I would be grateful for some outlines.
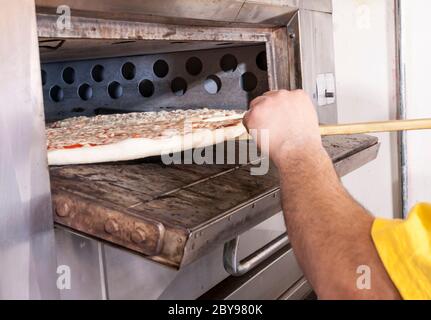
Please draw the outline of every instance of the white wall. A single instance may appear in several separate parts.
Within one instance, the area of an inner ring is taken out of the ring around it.
[[[392,0],[333,0],[335,36],[335,54],[338,97],[338,111],[340,123],[367,121],[375,121],[395,119],[396,115],[396,71],[394,21],[394,9]],[[375,215],[390,218],[400,216],[398,176],[397,143],[395,134],[378,134],[381,144],[381,148],[378,159],[353,173],[343,179],[344,184],[354,197]]]
[[[403,13],[405,20],[406,76],[407,84],[407,114],[408,118],[431,118],[431,105],[430,101],[431,87],[431,40],[430,36],[431,22],[429,15],[431,8],[431,1],[427,0],[404,0],[403,5]],[[408,156],[408,172],[409,178],[408,189],[409,206],[412,207],[415,203],[424,201],[431,202],[431,131],[409,132],[407,136]]]

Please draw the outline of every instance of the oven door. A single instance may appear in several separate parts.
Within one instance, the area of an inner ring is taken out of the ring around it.
[[[121,247],[83,235],[68,228],[57,226],[56,231],[59,264],[70,267],[73,286],[70,290],[62,290],[62,296],[66,299],[194,299],[201,297],[207,299],[292,299],[305,297],[312,290],[304,279],[287,239],[282,213],[278,212],[245,232],[238,232],[226,240],[228,244],[239,235],[239,240],[235,250],[236,261],[227,264],[224,258],[228,246],[221,242],[179,270],[144,258],[143,256]],[[354,136],[352,137],[337,137],[336,141],[325,140],[324,144],[333,161],[339,176],[344,176],[374,159],[378,153],[379,145],[376,138],[367,136]],[[241,276],[233,275],[231,265],[240,264],[254,256],[256,252],[265,254],[256,265]],[[259,206],[265,203],[265,198],[251,206],[249,210],[257,210],[256,214],[264,216],[268,214],[264,205],[261,210]],[[192,243],[195,234],[199,234],[201,229],[191,233]],[[278,250],[262,250],[269,245]],[[282,242],[278,246],[274,246],[278,242]]]

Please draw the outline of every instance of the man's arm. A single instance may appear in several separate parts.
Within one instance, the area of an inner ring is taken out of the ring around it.
[[[270,157],[280,172],[283,210],[290,240],[297,259],[304,272],[320,299],[399,299],[400,295],[388,275],[378,255],[371,237],[371,229],[374,218],[349,195],[342,185],[321,142],[317,116],[311,101],[303,91],[290,92],[283,90],[270,92],[252,101],[250,108],[244,119],[244,123],[248,129],[269,130],[269,148],[261,148],[269,151]],[[356,285],[358,277],[357,268],[363,264],[371,268],[371,290],[359,290]],[[254,137],[260,148],[262,143],[258,132]]]

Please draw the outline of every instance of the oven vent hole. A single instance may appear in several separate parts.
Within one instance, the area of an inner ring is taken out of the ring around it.
[[[43,86],[46,85],[47,81],[47,73],[46,71],[42,69],[41,72],[42,84]]]
[[[91,72],[93,80],[96,82],[101,82],[104,80],[105,76],[105,68],[101,65],[96,65],[92,68],[92,72]]]
[[[218,76],[214,75],[209,75],[204,82],[204,87],[206,91],[210,94],[216,94],[220,91],[222,86],[222,82],[220,78]]]
[[[169,67],[166,61],[162,60],[158,60],[154,63],[153,67],[153,71],[156,76],[160,78],[162,78],[166,77],[169,71]]]
[[[193,76],[197,76],[198,75],[202,72],[203,66],[203,65],[200,59],[196,57],[190,57],[186,62],[186,69],[189,74]]]
[[[50,90],[49,94],[51,99],[55,102],[59,102],[63,101],[64,97],[64,92],[62,88],[57,85],[54,85]]]
[[[263,51],[259,53],[256,58],[256,63],[259,69],[263,71],[267,71],[268,70],[267,61],[267,56],[265,51]]]
[[[171,83],[171,89],[173,93],[177,96],[182,96],[186,93],[187,89],[187,84],[186,80],[180,77],[176,77],[178,78],[173,79]]]
[[[241,80],[241,86],[244,91],[249,92],[253,91],[257,86],[258,81],[256,76],[253,73],[249,72],[245,72],[241,77],[240,82]]]
[[[108,87],[108,92],[109,96],[113,99],[117,99],[121,97],[123,94],[123,88],[120,83],[116,82],[118,81],[114,81],[110,83]]]
[[[153,82],[147,79],[143,79],[139,84],[139,91],[142,96],[147,98],[151,97],[154,93],[155,89]]]
[[[75,70],[71,67],[67,67],[63,70],[62,77],[65,83],[69,84],[73,84],[75,81],[76,74]]]
[[[220,65],[221,69],[225,72],[235,72],[238,66],[238,62],[236,57],[234,55],[230,54],[227,54],[223,56],[220,61]]]
[[[93,94],[93,90],[91,86],[89,84],[85,83],[79,87],[78,92],[79,97],[83,100],[86,101],[92,98]]]
[[[121,71],[124,78],[124,79],[128,80],[132,80],[135,78],[136,72],[136,68],[134,64],[130,62],[126,62],[122,67],[122,69]]]

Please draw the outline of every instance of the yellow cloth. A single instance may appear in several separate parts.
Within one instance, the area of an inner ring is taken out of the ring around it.
[[[388,273],[401,295],[403,299],[414,300],[431,299],[431,204],[423,204],[416,205],[410,213],[408,219],[404,221],[400,220],[394,220],[376,219],[372,228],[372,237],[380,257]]]

